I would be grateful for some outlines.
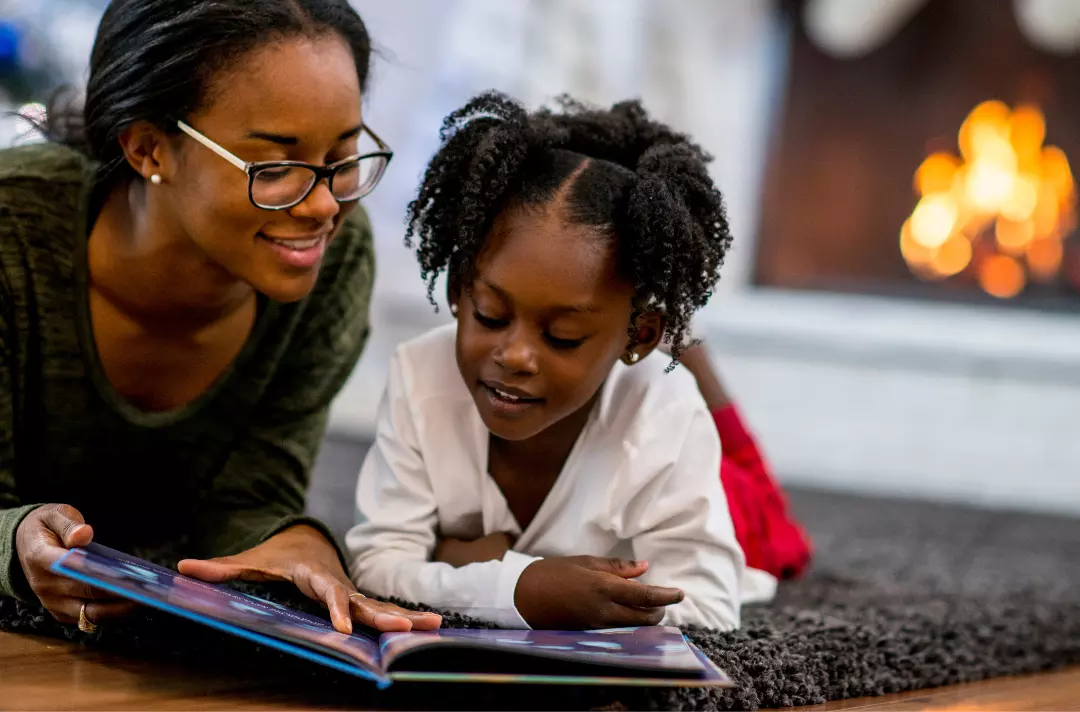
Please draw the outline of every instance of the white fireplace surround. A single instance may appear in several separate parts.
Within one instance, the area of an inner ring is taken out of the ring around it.
[[[704,314],[696,329],[710,346],[720,371],[784,483],[903,496],[934,498],[997,507],[1080,513],[1080,320],[1077,316],[817,293],[799,293],[746,287],[719,295],[720,303]],[[444,320],[409,300],[380,307],[371,346],[335,408],[332,429],[352,436],[371,437],[387,361],[394,344]]]

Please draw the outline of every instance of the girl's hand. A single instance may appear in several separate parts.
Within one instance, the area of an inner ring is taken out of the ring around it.
[[[567,630],[656,625],[663,619],[665,607],[682,601],[685,594],[679,589],[647,585],[631,580],[644,574],[648,568],[647,562],[634,562],[613,558],[576,556],[544,559],[532,563],[521,573],[515,592],[515,604],[522,617],[534,628]]]
[[[433,561],[447,563],[456,568],[462,567],[472,563],[480,563],[495,560],[501,560],[506,553],[512,548],[516,540],[513,535],[503,532],[494,532],[483,537],[472,541],[450,538],[440,539],[437,544],[433,556]]]
[[[328,608],[333,625],[340,633],[352,633],[354,620],[381,631],[431,630],[441,626],[441,615],[410,611],[391,604],[368,599],[358,593],[343,569],[332,545],[318,530],[306,525],[297,525],[283,531],[251,549],[232,556],[206,560],[184,560],[177,565],[181,574],[216,583],[231,580],[262,581],[280,580],[292,582],[306,595],[323,603]]]
[[[87,546],[93,539],[93,530],[84,520],[80,512],[73,507],[62,504],[49,504],[35,509],[23,519],[16,531],[16,550],[19,562],[31,589],[48,612],[59,621],[66,623],[78,622],[84,606],[87,622],[94,624],[106,619],[127,614],[135,608],[136,604],[95,589],[85,584],[52,572],[49,567],[71,548]]]

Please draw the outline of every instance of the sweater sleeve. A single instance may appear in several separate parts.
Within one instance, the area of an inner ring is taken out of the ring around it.
[[[217,475],[201,508],[194,533],[195,555],[210,557],[239,553],[296,524],[307,524],[321,531],[333,544],[335,540],[325,525],[303,513],[312,466],[326,429],[330,406],[358,361],[369,334],[369,307],[374,278],[374,255],[370,225],[359,207],[335,239],[335,257],[324,264],[318,283],[308,300],[286,356],[244,434]]]
[[[15,477],[14,414],[16,362],[14,352],[14,333],[9,316],[10,298],[5,284],[0,284],[0,596],[14,596],[26,600],[33,596],[18,560],[15,537],[17,529],[25,517],[38,505],[21,502]]]

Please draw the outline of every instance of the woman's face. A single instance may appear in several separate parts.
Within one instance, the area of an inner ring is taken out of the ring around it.
[[[316,38],[289,38],[258,48],[211,80],[206,105],[186,120],[190,126],[246,162],[292,160],[324,165],[356,154],[362,122],[360,86],[350,48],[340,37],[329,35]],[[167,190],[159,190],[166,209],[206,259],[230,277],[241,280],[275,301],[290,302],[304,298],[313,289],[325,252],[354,203],[338,204],[322,180],[303,202],[287,210],[269,211],[254,206],[248,198],[248,178],[245,173],[187,135],[181,134],[172,140],[174,163],[166,175]]]

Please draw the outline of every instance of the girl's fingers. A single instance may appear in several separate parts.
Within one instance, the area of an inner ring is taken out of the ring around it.
[[[665,608],[655,608],[647,609],[616,605],[605,622],[599,627],[614,627],[649,626],[658,625],[663,619],[665,612]]]
[[[685,595],[681,589],[649,585],[631,581],[612,580],[607,587],[607,594],[613,602],[626,606],[644,609],[658,608],[676,604],[682,601]]]
[[[632,579],[644,575],[648,569],[648,561],[635,561],[614,557],[604,557],[583,556],[579,557],[568,557],[571,561],[585,568],[604,573],[609,573],[624,579]]]

